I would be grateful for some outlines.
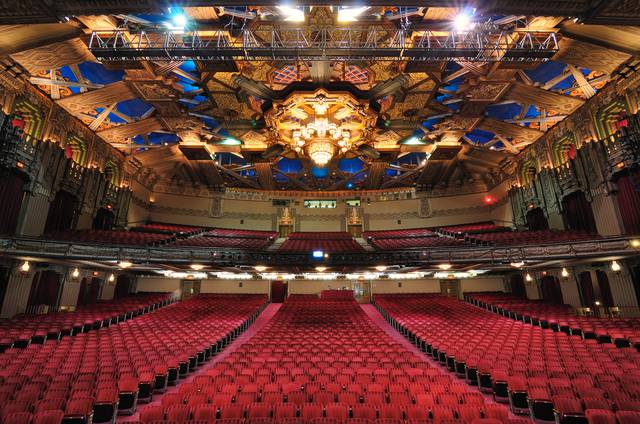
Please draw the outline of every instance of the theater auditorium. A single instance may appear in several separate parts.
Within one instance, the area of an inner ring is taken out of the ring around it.
[[[640,424],[640,2],[631,0],[361,0],[262,0],[248,4],[234,0],[0,0],[0,424]]]

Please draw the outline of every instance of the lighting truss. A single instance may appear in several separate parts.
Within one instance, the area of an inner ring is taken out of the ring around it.
[[[106,61],[159,60],[169,61],[190,60],[243,60],[256,61],[289,60],[394,60],[438,61],[457,60],[480,62],[513,61],[527,62],[548,60],[559,50],[558,39],[556,33],[518,31],[516,37],[513,32],[495,30],[480,30],[469,32],[444,32],[397,30],[374,28],[359,29],[328,27],[318,28],[274,28],[267,30],[243,29],[233,38],[228,31],[140,31],[134,32],[124,29],[109,31],[93,31],[89,41],[89,49],[97,59]]]

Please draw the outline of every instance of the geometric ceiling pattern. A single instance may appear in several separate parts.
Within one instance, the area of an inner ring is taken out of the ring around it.
[[[466,7],[359,7],[194,6],[151,9],[143,13],[93,4],[92,14],[79,13],[43,27],[15,25],[3,32],[10,38],[3,50],[31,74],[30,81],[104,140],[123,152],[156,183],[217,189],[229,186],[263,189],[306,190],[373,189],[409,186],[438,193],[480,191],[497,186],[512,170],[513,157],[577,109],[607,83],[612,72],[638,50],[631,37],[623,38],[608,30],[607,23],[633,24],[636,11],[628,10],[623,14],[604,8],[598,16],[586,17],[587,26],[563,16],[540,17],[546,10],[517,10],[516,2],[496,1],[494,10]],[[482,25],[502,31],[515,44],[529,31],[557,34],[558,50],[550,60],[516,61],[471,61],[452,58],[430,61],[388,60],[263,60],[162,60],[98,61],[87,47],[92,32],[124,29],[125,37],[141,29],[170,29],[179,34],[185,27],[195,28],[203,34],[222,34],[231,40],[247,28],[259,37],[276,28],[375,28],[389,33],[402,28],[414,35],[427,31],[444,36],[459,29],[461,15],[467,17],[466,26]],[[315,108],[316,120],[306,124],[311,109],[297,108],[299,116],[285,116],[284,125],[294,126],[311,140],[329,133],[335,135],[327,165],[312,161],[304,137],[297,136],[300,146],[282,141],[267,116],[294,113],[286,105],[292,94],[304,97],[321,89],[322,95],[316,102],[331,100],[332,95],[351,102],[347,108],[336,105],[325,119],[323,105]],[[44,12],[35,7],[18,17],[0,9],[0,16],[13,16],[16,22],[48,22]],[[358,140],[348,140],[358,113],[373,117],[366,128],[358,128]],[[626,32],[634,35],[637,27],[627,27]]]

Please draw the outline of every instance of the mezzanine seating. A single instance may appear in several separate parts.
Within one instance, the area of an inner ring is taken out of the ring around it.
[[[139,226],[133,227],[129,230],[134,232],[157,233],[165,234],[182,235],[194,235],[200,233],[206,229],[202,227],[192,226],[171,224],[157,223],[149,223]]]
[[[445,237],[411,237],[407,238],[378,238],[370,239],[369,241],[377,250],[389,251],[401,249],[414,249],[427,248],[450,247],[462,246],[465,244],[463,240]]]
[[[589,232],[576,230],[552,230],[496,232],[466,235],[465,240],[475,243],[487,243],[493,245],[521,245],[552,244],[563,243],[575,241],[596,240],[601,236]]]
[[[354,240],[348,232],[295,232],[290,234],[286,241],[280,247],[277,251],[287,253],[309,253],[315,250],[320,250],[326,253],[344,253],[363,252],[364,248]]]
[[[369,231],[363,232],[363,237],[367,239],[392,238],[400,238],[423,237],[427,237],[432,236],[437,237],[437,234],[431,230],[426,228],[415,228],[413,229],[389,230]]]
[[[160,405],[143,408],[139,416],[142,423],[193,420],[242,423],[422,423],[430,422],[483,423],[510,423],[507,410],[503,405],[486,404],[483,396],[433,367],[427,362],[395,341],[369,319],[356,302],[323,300],[308,295],[289,298],[266,326],[222,361],[189,383],[181,385],[177,393],[164,396]],[[499,421],[475,421],[484,418]]]
[[[223,248],[253,250],[262,250],[267,248],[277,237],[277,232],[272,231],[244,230],[215,228],[195,237],[177,240],[173,245],[176,246],[183,246],[209,248]]]
[[[508,319],[465,303],[438,295],[376,295],[376,304],[391,324],[427,353],[471,384],[476,385],[483,391],[493,393],[496,400],[510,403],[512,411],[530,415],[539,422],[581,423],[594,422],[590,416],[600,414],[613,417],[612,423],[616,423],[615,413],[640,410],[640,353],[631,348],[621,349],[597,342]]]
[[[142,246],[156,244],[164,244],[174,239],[173,235],[160,233],[150,233],[135,231],[97,230],[72,230],[74,231],[59,232],[47,235],[47,239],[63,241],[88,243],[122,245],[133,245]]]
[[[101,328],[138,316],[169,304],[174,301],[173,295],[164,293],[145,293],[85,306],[81,306],[72,312],[58,312],[40,315],[18,315],[10,319],[0,320],[0,353],[12,347],[23,348],[32,343],[41,344],[51,340],[59,340],[63,337]]]
[[[467,224],[442,227],[438,228],[439,232],[445,234],[453,236],[459,236],[463,235],[484,233],[501,232],[508,232],[512,230],[508,227],[500,226],[495,225],[493,222],[485,222],[483,223]]]
[[[640,351],[640,318],[622,318],[608,319],[595,317],[577,316],[568,305],[558,305],[518,298],[505,293],[476,293],[465,297],[469,302],[497,313],[557,331],[561,331],[570,334],[580,335],[584,338],[597,340],[601,343],[613,343],[620,348],[633,346]]]
[[[96,423],[113,422],[115,414],[131,413],[136,410],[138,403],[151,400],[153,392],[161,392],[205,361],[233,339],[253,321],[266,301],[263,295],[201,295],[186,301],[176,303],[137,318],[105,328],[56,341],[48,341],[41,345],[33,344],[24,349],[9,349],[0,355],[0,415],[4,423],[19,413],[24,418],[33,417],[34,422],[45,422],[42,414],[53,414],[57,420],[61,412],[66,422]]]

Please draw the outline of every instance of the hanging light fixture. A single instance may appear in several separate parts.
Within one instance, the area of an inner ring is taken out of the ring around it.
[[[253,268],[258,272],[262,272],[266,271],[267,267],[263,265],[257,265]]]
[[[438,264],[438,268],[442,270],[449,270],[452,266],[452,265],[448,263]]]
[[[198,271],[202,270],[204,267],[204,265],[200,264],[191,264],[190,267],[192,269]]]
[[[568,278],[569,274],[569,273],[565,267],[563,267],[561,272],[561,276],[564,278]]]
[[[614,272],[619,272],[621,271],[621,267],[619,263],[618,262],[614,260],[611,264],[611,270]]]
[[[326,166],[333,156],[335,150],[334,146],[328,139],[324,138],[316,138],[309,144],[307,148],[307,152],[309,156],[315,164],[321,167]]]
[[[327,268],[324,266],[318,266],[314,269],[316,269],[316,271],[321,272],[321,273],[325,271],[326,271]]]
[[[525,265],[524,261],[520,261],[518,262],[511,262],[510,264],[512,267],[519,268]]]
[[[387,268],[387,266],[383,265],[379,265],[375,267],[376,270],[380,272],[384,272]]]
[[[20,268],[20,272],[24,274],[26,274],[28,273],[30,269],[30,265],[28,261],[24,261]]]

